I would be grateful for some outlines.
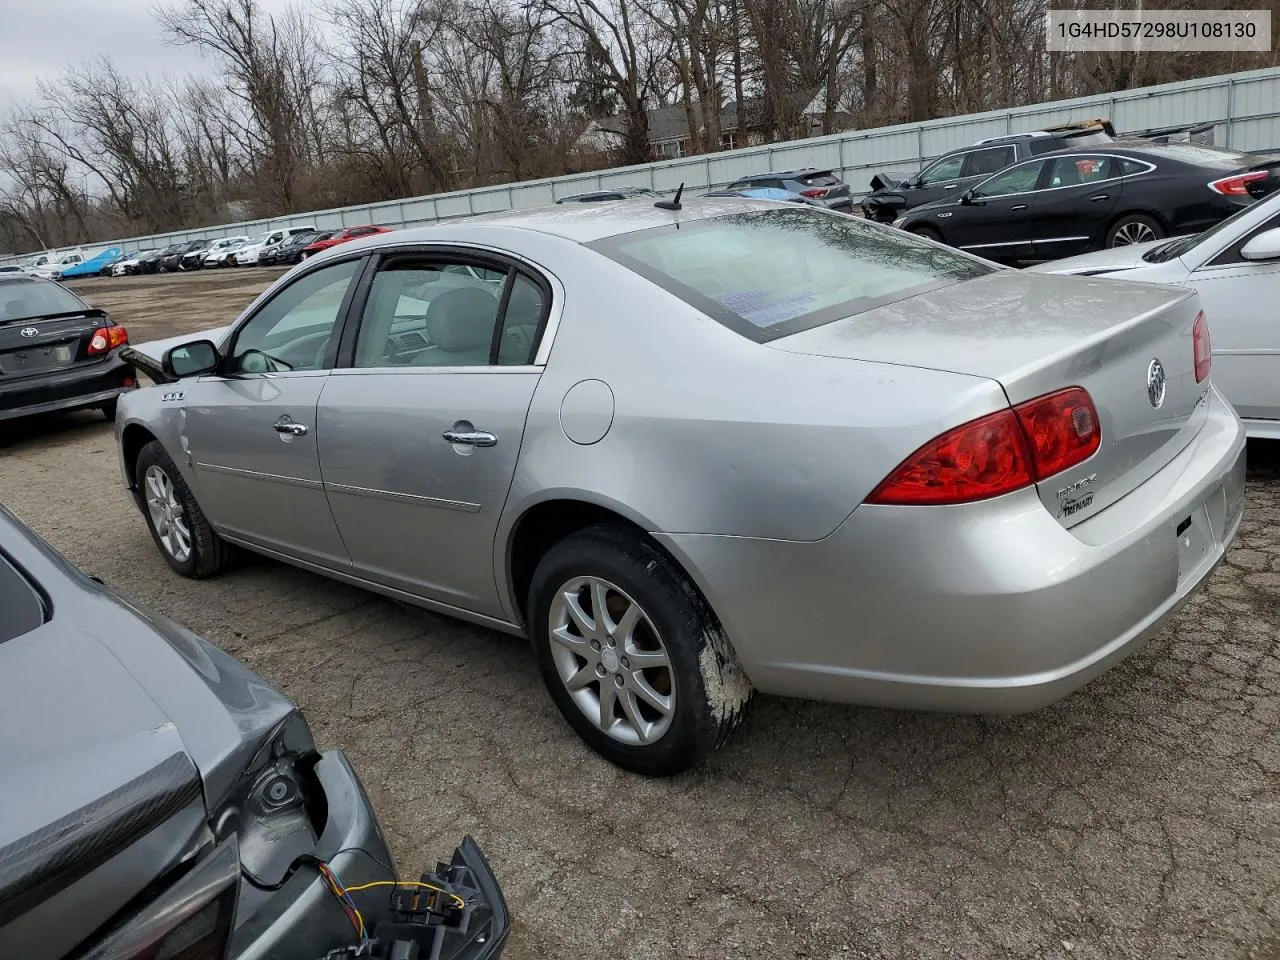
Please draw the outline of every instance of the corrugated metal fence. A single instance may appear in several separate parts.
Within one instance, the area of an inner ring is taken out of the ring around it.
[[[870,177],[881,171],[914,172],[926,161],[982,138],[1035,129],[1068,121],[1108,117],[1120,132],[1210,121],[1215,124],[1214,144],[1245,150],[1269,150],[1280,146],[1280,67],[1260,70],[912,124],[905,124],[577,175],[526,182],[125,239],[94,245],[91,249],[157,247],[200,238],[246,234],[253,236],[278,227],[313,225],[324,230],[371,222],[397,228],[478,214],[543,205],[572,194],[626,185],[645,186],[670,192],[683,182],[688,193],[725,185],[742,176],[769,170],[816,167],[837,169],[859,196],[868,190]]]

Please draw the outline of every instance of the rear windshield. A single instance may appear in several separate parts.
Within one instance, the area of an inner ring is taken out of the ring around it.
[[[742,335],[762,343],[992,272],[997,269],[960,253],[860,219],[799,207],[792,209],[763,210],[676,224],[611,237],[588,245],[658,285]]]
[[[0,280],[0,324],[51,315],[80,312],[88,309],[83,301],[56,283],[24,279],[20,280]]]
[[[1230,168],[1249,165],[1256,159],[1249,154],[1225,149],[1189,144],[1170,144],[1161,146],[1151,151],[1154,160],[1164,156],[1176,161],[1199,166],[1221,168]]]

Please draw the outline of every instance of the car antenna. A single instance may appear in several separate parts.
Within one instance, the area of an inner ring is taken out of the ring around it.
[[[682,209],[681,198],[684,187],[683,181],[679,186],[672,201],[662,200],[655,202],[654,207],[660,209],[678,211]]]

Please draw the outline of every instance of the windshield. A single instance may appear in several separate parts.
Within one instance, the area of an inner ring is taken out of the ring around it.
[[[936,289],[991,273],[995,268],[958,252],[851,217],[832,216],[804,207],[755,211],[622,234],[593,243],[588,246],[646,278],[740,334],[758,342],[766,342]]]
[[[1232,229],[1235,223],[1243,216],[1257,212],[1257,207],[1252,205],[1240,209],[1236,213],[1203,232],[1174,238],[1147,250],[1142,256],[1143,261],[1150,263],[1162,263],[1179,257],[1191,251],[1201,244],[1212,239],[1220,233]]]
[[[83,301],[59,285],[32,279],[0,281],[0,324],[52,315],[80,312],[88,309]]]

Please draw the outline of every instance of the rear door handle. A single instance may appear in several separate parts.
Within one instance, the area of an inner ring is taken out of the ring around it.
[[[272,426],[276,432],[284,435],[299,436],[305,435],[308,431],[308,427],[303,424],[295,422],[288,415],[284,415],[274,422]]]
[[[1024,210],[1028,208],[1028,204],[1017,204],[1010,208],[1011,212],[1016,211]]]
[[[498,439],[495,434],[484,431],[460,431],[448,430],[443,433],[443,438],[448,442],[455,445],[483,447],[491,447],[496,445]]]
[[[1091,202],[1094,202],[1109,199],[1109,195],[1104,193],[1093,196],[1089,198]]]

